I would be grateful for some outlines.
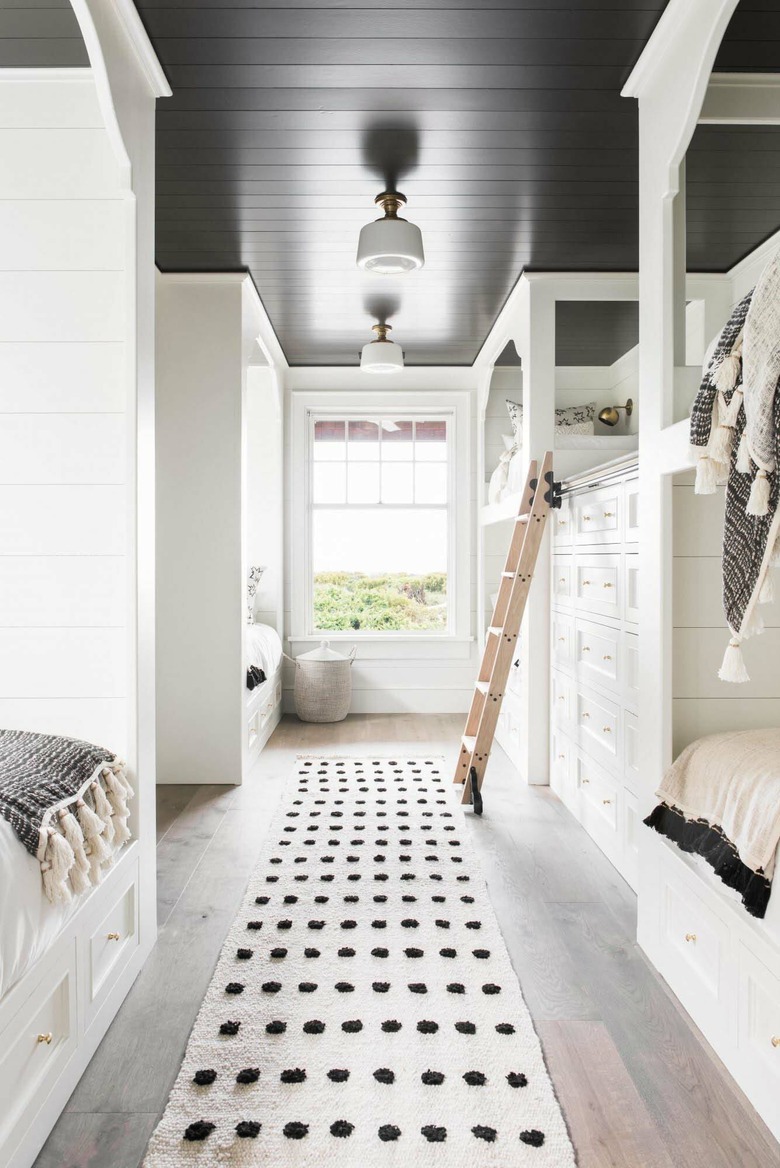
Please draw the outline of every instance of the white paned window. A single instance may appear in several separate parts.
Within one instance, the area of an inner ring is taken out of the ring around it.
[[[308,633],[447,635],[453,630],[452,531],[452,415],[357,414],[321,415],[312,411],[308,417],[309,498],[307,511],[308,573]]]

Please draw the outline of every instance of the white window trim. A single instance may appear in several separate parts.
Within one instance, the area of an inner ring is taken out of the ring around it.
[[[467,392],[437,391],[417,393],[391,391],[367,393],[292,391],[290,408],[290,517],[291,641],[330,640],[364,644],[368,642],[449,642],[470,640],[471,495],[470,436],[471,395]],[[446,415],[449,429],[448,470],[448,586],[454,581],[451,627],[444,632],[358,631],[315,633],[308,627],[311,611],[311,537],[310,516],[311,466],[309,454],[310,416],[386,416],[388,412],[405,417]]]

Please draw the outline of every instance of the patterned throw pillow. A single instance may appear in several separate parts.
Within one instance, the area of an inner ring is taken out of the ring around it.
[[[561,428],[566,430],[568,434],[582,434],[589,435],[594,433],[594,421],[596,410],[596,402],[589,402],[584,405],[555,409],[555,422],[556,428]],[[515,438],[518,445],[522,445],[523,405],[507,399],[506,403]]]

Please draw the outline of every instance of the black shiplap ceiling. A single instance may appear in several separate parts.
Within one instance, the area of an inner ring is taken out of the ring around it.
[[[637,260],[637,137],[635,104],[618,93],[665,5],[665,0],[487,0],[397,0],[393,7],[371,0],[187,0],[138,0],[139,11],[175,92],[158,104],[158,262],[164,270],[250,269],[291,364],[353,363],[376,317],[387,316],[410,364],[471,363],[520,270],[636,270]],[[776,128],[698,128],[688,159],[688,270],[724,271],[780,225],[780,137]],[[89,62],[68,0],[1,0],[0,65],[83,65]],[[428,263],[422,271],[398,280],[360,274],[353,264],[359,227],[375,215],[372,197],[392,180],[409,196],[408,216],[423,228]],[[718,70],[777,70],[780,65],[780,5],[777,0],[742,0],[715,63]]]
[[[555,321],[555,366],[609,366],[638,344],[639,334],[638,301],[557,301]]]
[[[620,88],[659,17],[665,0],[490,0],[405,0],[395,5],[322,0],[301,4],[204,0],[139,0],[139,9],[175,94],[158,105],[158,262],[163,269],[249,268],[291,364],[354,363],[375,319],[387,316],[410,364],[467,364],[473,360],[521,269],[611,270],[636,268],[637,149],[635,104],[619,97]],[[421,272],[397,279],[363,275],[353,265],[358,232],[376,214],[372,198],[392,181],[410,199],[406,215],[423,229],[427,264]]]

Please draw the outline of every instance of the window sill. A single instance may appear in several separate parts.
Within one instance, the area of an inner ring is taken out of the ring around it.
[[[349,633],[345,632],[325,632],[314,634],[288,635],[287,641],[300,643],[307,642],[320,644],[324,639],[332,642],[393,644],[404,643],[469,644],[477,639],[473,636],[463,636],[452,634],[421,633],[417,634],[395,633],[364,633],[354,631]]]

